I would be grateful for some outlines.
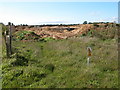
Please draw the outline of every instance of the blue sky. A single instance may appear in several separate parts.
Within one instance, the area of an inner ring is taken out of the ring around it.
[[[117,21],[118,13],[118,3],[116,2],[8,2],[4,2],[0,3],[0,13],[1,11],[0,18],[0,22],[7,24],[9,21],[14,23],[15,24],[30,24],[28,25],[35,24],[62,24],[60,23],[71,24],[82,23],[85,21],[92,22],[99,21],[103,21],[107,22],[107,21],[111,22],[113,21]]]

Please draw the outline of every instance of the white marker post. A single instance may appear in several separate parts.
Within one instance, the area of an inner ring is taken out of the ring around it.
[[[90,58],[92,54],[91,55],[92,50],[91,47],[87,47],[88,58],[87,59],[87,65],[91,64],[90,63]]]

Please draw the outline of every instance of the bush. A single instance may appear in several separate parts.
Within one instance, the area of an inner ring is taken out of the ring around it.
[[[12,66],[27,66],[28,64],[28,59],[27,59],[23,56],[21,56],[17,54],[16,56],[16,60],[10,64],[14,65]]]
[[[35,32],[27,31],[19,31],[13,34],[13,40],[17,41],[24,40],[39,40],[40,36],[34,33]]]
[[[89,30],[87,33],[88,36],[92,37],[93,35],[93,30]]]
[[[87,24],[87,21],[84,21],[83,24]]]
[[[100,26],[96,23],[93,23],[93,26],[98,27]]]
[[[9,30],[8,29],[4,24],[0,24],[0,25],[2,28],[2,35],[5,36],[5,31]]]
[[[52,73],[54,71],[55,67],[53,64],[48,64],[44,67],[47,69],[51,71]]]
[[[105,29],[93,30],[93,32],[92,32],[94,36],[99,38],[103,40],[110,39],[116,38],[115,37],[117,30],[116,32],[117,28],[117,27],[110,27],[112,28]]]

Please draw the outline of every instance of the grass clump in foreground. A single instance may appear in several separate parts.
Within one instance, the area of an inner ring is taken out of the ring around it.
[[[15,41],[13,42],[14,52],[16,52],[12,57],[11,59],[7,59],[3,57],[2,63],[2,67],[3,83],[2,84],[3,88],[19,88],[17,87],[26,88],[118,88],[118,71],[117,50],[117,43],[115,39],[105,40],[104,41],[97,38],[82,37],[80,38],[72,38],[65,40],[52,40],[44,42],[27,42]],[[92,50],[92,55],[90,63],[88,67],[86,62],[87,60],[87,52],[86,48],[87,46],[91,46]],[[3,54],[3,56],[5,52],[4,50]]]

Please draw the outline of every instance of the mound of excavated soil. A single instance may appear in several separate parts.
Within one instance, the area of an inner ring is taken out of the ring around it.
[[[108,29],[112,27],[109,27],[111,24],[107,25],[109,24],[80,24],[81,25],[67,26],[18,26],[15,28],[17,32],[18,31],[24,30],[26,31],[30,31],[34,32],[34,33],[42,38],[51,37],[55,39],[64,39],[75,36],[79,35],[83,35],[84,33],[84,35],[91,30],[99,30]]]

